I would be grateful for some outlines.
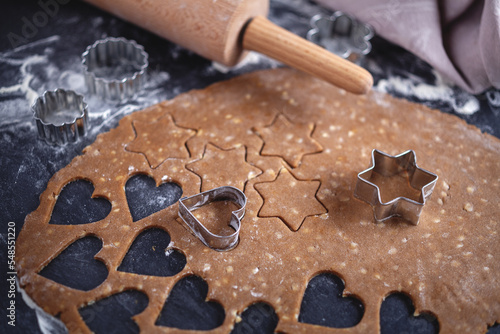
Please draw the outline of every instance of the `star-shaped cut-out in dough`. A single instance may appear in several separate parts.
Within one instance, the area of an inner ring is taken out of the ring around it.
[[[327,212],[325,208],[316,197],[316,193],[320,186],[320,182],[315,180],[309,181],[297,180],[286,168],[282,168],[274,181],[255,184],[255,188],[264,199],[264,203],[258,215],[261,217],[278,217],[293,231],[298,231],[306,217],[323,214]]]
[[[290,166],[294,168],[298,167],[303,156],[309,154],[318,153],[322,151],[322,146],[311,137],[314,127],[314,123],[303,124],[290,122],[284,115],[280,114],[275,118],[272,124],[266,127],[257,127],[253,129],[262,139],[265,142],[261,151],[261,155],[272,156],[281,156]]]
[[[358,198],[370,204],[373,208],[375,220],[380,222],[395,216],[399,216],[417,226],[419,220],[420,214],[427,198],[431,195],[437,180],[438,176],[419,167],[416,163],[416,156],[413,150],[407,151],[396,156],[392,156],[378,150],[372,150],[372,166],[359,174],[354,194]]]
[[[196,134],[196,130],[183,128],[176,125],[171,115],[168,115],[153,122],[134,121],[132,124],[136,133],[136,138],[125,147],[130,152],[140,153],[144,154],[149,164],[153,169],[157,167],[168,158],[189,158],[190,154],[186,147],[186,141]]]
[[[246,148],[243,146],[229,150],[223,150],[211,144],[207,144],[203,158],[187,165],[186,168],[192,171],[201,177],[202,181],[202,191],[206,191],[215,188],[223,186],[233,186],[243,191],[247,181],[254,178],[262,173],[260,169],[249,164],[246,160]]]

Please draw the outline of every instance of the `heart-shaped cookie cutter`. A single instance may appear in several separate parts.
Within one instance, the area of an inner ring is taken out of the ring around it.
[[[179,201],[179,208],[178,215],[192,231],[206,246],[218,251],[223,251],[232,249],[237,245],[241,224],[241,220],[245,214],[245,208],[247,201],[246,195],[240,190],[234,187],[228,186],[223,186],[188,197],[181,198]],[[236,231],[229,235],[218,235],[211,232],[192,214],[192,212],[210,203],[217,201],[224,201],[224,200],[233,202],[241,207],[232,212],[229,225]]]

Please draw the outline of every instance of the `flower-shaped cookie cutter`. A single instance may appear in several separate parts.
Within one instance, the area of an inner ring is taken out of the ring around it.
[[[85,82],[90,93],[98,96],[104,99],[118,101],[129,99],[142,90],[146,79],[146,70],[148,66],[148,56],[143,47],[134,41],[123,38],[115,38],[111,37],[105,39],[96,41],[93,45],[88,46],[86,50],[82,55],[82,63],[84,70]]]
[[[83,97],[72,90],[57,89],[54,91],[47,91],[41,96],[37,98],[31,107],[40,138],[53,145],[64,145],[68,143],[78,141],[78,139],[86,134],[88,127],[88,109]]]
[[[246,195],[240,190],[234,187],[228,186],[223,186],[188,197],[181,198],[179,201],[179,208],[178,215],[192,231],[206,246],[218,251],[223,251],[232,249],[237,245],[241,224],[241,220],[244,216],[247,199]],[[192,212],[210,203],[217,201],[225,201],[223,200],[235,202],[240,208],[232,212],[229,225],[236,231],[229,235],[218,235],[211,232],[192,214]]]
[[[381,222],[395,216],[399,216],[413,224],[418,225],[420,215],[424,205],[432,193],[438,178],[437,175],[421,168],[416,163],[416,156],[414,150],[409,150],[398,155],[392,156],[378,150],[372,150],[372,166],[358,174],[357,181],[354,193],[355,197],[369,203],[373,208],[375,221]],[[418,201],[404,197],[397,197],[387,202],[382,201],[379,187],[370,181],[373,172],[378,173],[385,177],[395,176],[405,171],[408,175],[409,181],[411,187],[420,191],[420,197]]]
[[[306,38],[312,42],[321,46],[343,58],[356,62],[371,51],[371,45],[370,40],[374,35],[374,31],[372,27],[357,20],[351,16],[338,11],[329,17],[321,14],[314,15],[310,22],[311,29],[308,32]]]

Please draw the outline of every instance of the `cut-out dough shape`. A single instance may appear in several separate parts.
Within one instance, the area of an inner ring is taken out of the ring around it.
[[[146,294],[136,290],[129,290],[101,299],[90,305],[80,308],[79,312],[82,319],[90,329],[95,333],[139,333],[139,328],[136,323],[131,317],[143,311],[148,306],[148,298]]]
[[[111,209],[111,204],[107,199],[98,197],[92,197],[94,190],[94,186],[87,180],[80,179],[71,182],[64,186],[58,198],[51,215],[50,224],[65,225],[69,225],[86,224],[98,221],[104,219],[109,213]]]
[[[140,174],[131,177],[127,182],[125,188],[128,205],[133,221],[138,221],[158,211],[170,206],[178,201],[182,194],[182,189],[177,185],[173,183],[163,183],[158,186],[156,186],[154,179],[146,175]]]
[[[186,141],[197,133],[195,130],[183,128],[176,125],[171,115],[168,115],[153,122],[135,121],[132,123],[136,133],[136,137],[131,143],[127,144],[126,149],[132,152],[145,154],[151,168],[155,168],[168,158],[188,158],[190,154],[186,147]],[[157,140],[157,138],[169,138],[165,141]]]
[[[294,168],[298,167],[303,156],[307,154],[312,154],[322,152],[322,146],[314,140],[311,136],[314,129],[314,123],[301,124],[299,123],[292,123],[280,113],[269,127],[257,127],[253,130],[262,138],[264,143],[260,154],[270,156],[281,156],[288,164]]]
[[[223,150],[213,145],[208,144],[202,159],[187,165],[186,168],[192,171],[201,177],[202,181],[202,192],[222,186],[233,186],[243,191],[247,181],[256,177],[262,173],[260,169],[251,165],[246,162],[246,148],[243,146],[229,150]],[[217,168],[209,168],[213,166],[217,166]]]
[[[188,330],[210,330],[219,327],[223,322],[225,318],[225,313],[223,308],[219,303],[212,301],[207,301],[208,285],[200,276],[188,276],[177,282],[170,293],[156,322],[156,325]]]
[[[132,244],[122,262],[118,268],[119,271],[129,272],[142,275],[161,276],[172,276],[180,272],[186,264],[186,260],[184,255],[178,251],[173,249],[168,249],[171,239],[168,233],[159,228],[152,228],[144,231],[139,234]]]
[[[75,289],[86,291],[92,290],[101,284],[107,278],[108,271],[104,263],[94,258],[95,254],[99,252],[102,246],[102,242],[97,238],[92,236],[88,236],[77,240],[71,244],[38,273],[42,276],[58,283],[69,287]]]
[[[258,334],[274,334],[278,321],[278,317],[273,307],[267,303],[259,302],[260,303],[255,303],[246,308],[237,320],[231,333],[232,334],[238,334],[242,333],[249,334],[253,333]]]
[[[488,331],[487,334],[500,334],[500,322],[497,322],[491,326],[488,327]]]
[[[412,300],[406,295],[402,293],[393,293],[385,298],[385,299],[382,303],[380,313],[380,320],[381,334],[398,333],[411,333],[434,334],[439,333],[439,323],[436,318],[436,317],[431,314],[422,312],[420,315],[415,315],[415,309]]]
[[[331,274],[321,274],[311,279],[307,287],[302,301],[299,321],[302,322],[336,328],[346,328],[355,326],[360,322],[364,313],[364,308],[362,303],[355,297],[343,297],[344,285],[341,279],[335,275]]]
[[[317,199],[315,195],[320,185],[320,181],[304,181],[296,179],[286,168],[282,168],[274,181],[270,182],[264,182],[255,184],[256,189],[264,199],[264,203],[259,213],[259,217],[279,217],[292,231],[298,231],[306,217],[324,214],[328,211]]]

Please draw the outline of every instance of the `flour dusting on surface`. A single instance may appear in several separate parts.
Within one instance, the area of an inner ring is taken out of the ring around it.
[[[56,47],[60,46],[60,40],[57,35],[53,37],[31,43],[7,52],[0,53],[0,65],[7,68],[14,73],[12,82],[0,88],[0,96],[7,101],[1,104],[2,117],[0,121],[0,127],[19,125],[20,123],[24,123],[36,131],[32,118],[31,105],[37,97],[42,95],[45,90],[54,90],[58,88],[73,90],[78,93],[83,95],[89,107],[89,119],[92,125],[90,131],[96,134],[106,125],[112,125],[111,121],[117,118],[159,102],[168,98],[167,93],[162,87],[170,78],[169,72],[149,70],[147,74],[148,78],[144,90],[133,99],[121,103],[105,101],[97,97],[87,94],[81,62],[81,55],[77,53],[68,56],[66,61],[61,63],[55,63],[51,59]]]
[[[30,84],[34,77],[34,75],[30,70],[34,65],[39,64],[43,64],[47,62],[47,58],[46,55],[32,55],[34,56],[29,56],[23,59],[13,59],[1,57],[0,60],[10,65],[16,66],[19,65],[19,70],[22,78],[19,82],[15,84],[10,86],[0,87],[0,95],[6,95],[18,93],[22,94],[26,99],[29,104],[33,103],[37,97],[37,93],[31,88]]]
[[[243,58],[241,62],[232,67],[229,67],[217,62],[212,62],[213,69],[222,73],[227,73],[231,71],[235,71],[238,72],[248,70],[251,66],[256,65],[266,65],[271,68],[277,68],[281,64],[279,61],[275,60],[257,52],[251,51]]]
[[[422,101],[442,101],[450,104],[454,111],[463,115],[470,115],[478,111],[480,107],[478,99],[471,94],[461,90],[454,88],[451,84],[446,82],[437,72],[433,71],[436,79],[434,84],[430,84],[423,82],[423,80],[417,77],[411,77],[405,78],[398,76],[391,76],[386,79],[380,79],[374,87],[374,89],[380,92],[402,95],[408,97],[412,97]]]
[[[38,323],[40,329],[43,334],[67,334],[68,332],[65,325],[63,324],[61,320],[47,313],[32,300],[25,291],[25,290],[21,288],[18,282],[16,280],[17,290],[21,295],[25,303],[36,312],[37,319]]]

